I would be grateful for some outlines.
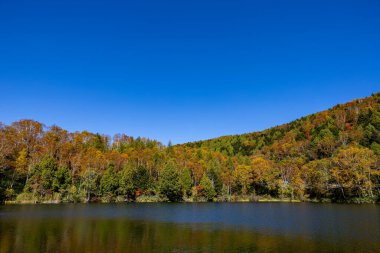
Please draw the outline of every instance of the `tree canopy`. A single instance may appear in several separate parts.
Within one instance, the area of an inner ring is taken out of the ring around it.
[[[188,200],[221,200],[257,196],[276,198],[329,200],[338,201],[361,201],[374,202],[380,199],[380,92],[369,97],[336,106],[328,110],[307,116],[286,124],[268,129],[264,131],[218,138],[179,145],[170,144],[166,146],[155,140],[118,134],[112,137],[105,135],[84,131],[71,133],[57,126],[48,127],[33,120],[21,120],[8,125],[0,124],[0,201],[20,201],[27,200],[44,201],[55,200],[71,202],[80,201],[135,201],[146,196],[159,196],[170,201],[182,201],[183,197]]]

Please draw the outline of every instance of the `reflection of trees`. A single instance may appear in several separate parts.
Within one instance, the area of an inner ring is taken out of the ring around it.
[[[302,237],[287,238],[282,236],[264,235],[247,230],[232,228],[216,228],[204,225],[177,225],[179,224],[113,219],[67,219],[58,219],[30,220],[24,219],[1,221],[0,226],[0,253],[7,252],[69,252],[73,253],[100,252],[179,252],[326,252],[332,249],[332,246],[321,242],[308,240]],[[333,249],[343,252],[354,252],[349,245],[345,248],[335,245]]]

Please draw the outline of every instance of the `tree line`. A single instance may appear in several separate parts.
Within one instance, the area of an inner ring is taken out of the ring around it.
[[[21,120],[8,125],[0,124],[0,201],[33,202],[55,201],[60,202],[79,202],[100,201],[105,202],[124,201],[220,201],[259,200],[265,198],[275,198],[305,200],[347,202],[379,202],[380,191],[380,92],[369,97],[333,107],[329,110],[307,116],[287,124],[256,133],[224,137],[179,145],[164,145],[157,141],[144,138],[134,138],[121,133],[112,137],[85,131],[71,133],[57,126],[48,127],[33,120]]]

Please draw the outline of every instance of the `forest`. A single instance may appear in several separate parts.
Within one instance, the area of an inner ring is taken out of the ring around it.
[[[365,98],[338,105],[330,109],[298,119],[290,123],[274,127],[264,131],[225,137],[177,145],[165,145],[155,140],[140,137],[136,138],[123,134],[112,136],[84,131],[80,132],[69,132],[55,125],[48,126],[33,120],[21,120],[7,125],[0,123],[0,203],[54,203],[77,202],[149,202],[168,201],[172,202],[223,201],[297,201],[375,203],[380,202],[380,92]]]

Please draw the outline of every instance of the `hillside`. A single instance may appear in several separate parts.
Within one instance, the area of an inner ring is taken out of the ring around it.
[[[331,156],[340,146],[355,142],[365,147],[370,148],[378,154],[380,153],[380,137],[379,133],[380,123],[380,116],[379,112],[380,100],[380,93],[376,93],[369,97],[352,101],[342,105],[338,105],[328,110],[306,116],[287,124],[271,128],[261,132],[256,132],[239,135],[225,136],[208,140],[183,144],[189,147],[194,147],[198,148],[203,147],[211,150],[220,152],[228,156],[234,156],[238,155],[247,156],[253,155],[259,153],[265,153],[276,159],[287,154],[281,154],[281,143],[298,143],[303,150],[292,150],[303,153],[310,160]]]
[[[336,106],[328,110],[307,116],[287,124],[279,126],[260,132],[231,136],[167,147],[157,141],[144,138],[134,138],[121,133],[112,137],[85,131],[71,133],[57,126],[47,126],[32,120],[21,120],[8,125],[0,124],[0,199],[14,203],[37,202],[80,202],[99,201],[104,202],[127,201],[241,201],[252,200],[256,201],[272,199],[350,202],[379,202],[380,192],[380,92],[369,97]]]

